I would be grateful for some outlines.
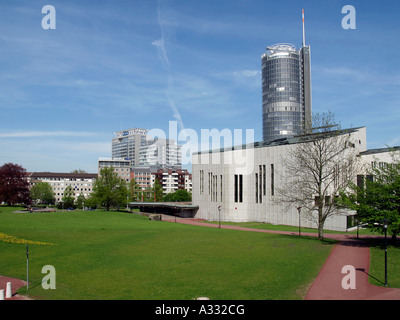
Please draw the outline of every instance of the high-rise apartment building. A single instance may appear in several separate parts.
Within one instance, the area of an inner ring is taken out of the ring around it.
[[[310,46],[305,46],[304,19],[304,10],[303,13],[303,45],[298,51],[293,44],[278,44],[267,47],[267,51],[262,56],[262,96],[263,118],[263,142],[272,141],[278,139],[292,136],[303,133],[307,125],[311,120],[311,80],[310,57]]]
[[[181,161],[181,145],[178,145],[176,141],[169,139],[159,138],[149,139],[148,137],[147,144],[140,147],[139,166],[150,167],[154,170],[165,169],[181,169],[182,164]]]
[[[146,138],[148,130],[139,128],[132,128],[134,129],[125,130],[113,133],[116,135],[112,139],[112,158],[122,158],[126,160],[130,161],[132,166],[136,166],[139,165],[139,155],[140,147],[146,144]]]

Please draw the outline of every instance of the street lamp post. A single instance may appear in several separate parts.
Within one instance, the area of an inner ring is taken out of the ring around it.
[[[301,215],[300,217],[301,211],[301,207],[297,207],[299,219],[299,235],[301,235]]]
[[[27,285],[27,290],[29,290],[29,248],[27,244],[26,246],[26,253],[27,261],[26,259],[27,273],[27,283],[26,287]]]
[[[223,207],[219,206],[218,205],[219,217],[219,228],[221,228],[221,219],[220,215],[221,209]]]
[[[388,222],[386,218],[384,221],[385,238],[385,286],[387,286],[387,234]]]

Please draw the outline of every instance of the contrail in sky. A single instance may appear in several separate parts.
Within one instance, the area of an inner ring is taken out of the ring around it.
[[[165,28],[166,28],[165,24],[166,20],[165,19],[165,14],[163,17],[162,6],[165,1],[159,0],[157,9],[158,11],[158,21],[161,31],[161,38],[152,42],[153,45],[157,47],[159,57],[163,65],[167,72],[168,76],[168,83],[167,96],[169,105],[173,112],[173,115],[179,124],[181,130],[185,129],[184,128],[183,122],[180,114],[176,106],[175,101],[173,97],[174,87],[174,80],[171,71],[170,63],[168,57],[167,51],[165,45],[166,36],[165,35]]]

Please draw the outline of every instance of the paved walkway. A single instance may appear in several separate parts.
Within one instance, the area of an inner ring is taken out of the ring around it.
[[[6,292],[7,282],[11,282],[12,296],[11,298],[5,298],[5,300],[29,300],[29,298],[27,297],[16,294],[16,292],[19,288],[27,286],[26,285],[26,281],[21,280],[4,276],[0,276],[0,290],[4,289],[4,297],[6,297]]]
[[[341,242],[335,246],[320,272],[310,288],[305,298],[307,300],[400,300],[400,289],[394,288],[388,288],[376,286],[369,283],[369,248],[364,244],[356,240],[348,240]],[[354,279],[355,288],[349,287],[351,282],[350,277],[352,271],[355,276]],[[347,269],[342,270],[344,266],[351,266],[355,268],[351,270]],[[342,280],[344,287],[342,286]]]
[[[317,277],[306,294],[305,300],[400,300],[400,289],[380,287],[370,284],[368,280],[369,276],[369,249],[364,242],[353,238],[355,235],[345,234],[325,234],[325,238],[339,240],[340,242],[336,244]],[[198,219],[178,218],[166,215],[162,216],[163,221],[167,221],[194,225],[218,228],[219,224],[212,224]],[[291,235],[298,235],[298,232],[290,232],[258,229],[235,226],[221,225],[221,228],[256,232],[260,232]],[[348,279],[350,274],[348,270],[342,270],[343,267],[348,265],[354,267],[355,273],[355,289],[349,288],[345,290],[342,286],[342,281],[344,278],[345,286],[349,283]],[[317,233],[306,233],[302,232],[301,235],[317,237]],[[370,236],[360,236],[360,238],[366,238]]]

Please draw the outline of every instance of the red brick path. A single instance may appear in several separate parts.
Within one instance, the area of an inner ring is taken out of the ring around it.
[[[16,292],[19,288],[27,286],[26,285],[26,281],[21,280],[8,277],[4,276],[0,276],[0,290],[4,289],[4,297],[6,297],[6,292],[7,282],[11,282],[12,296],[11,298],[5,298],[5,300],[28,300],[28,298],[27,297],[16,294]]]

